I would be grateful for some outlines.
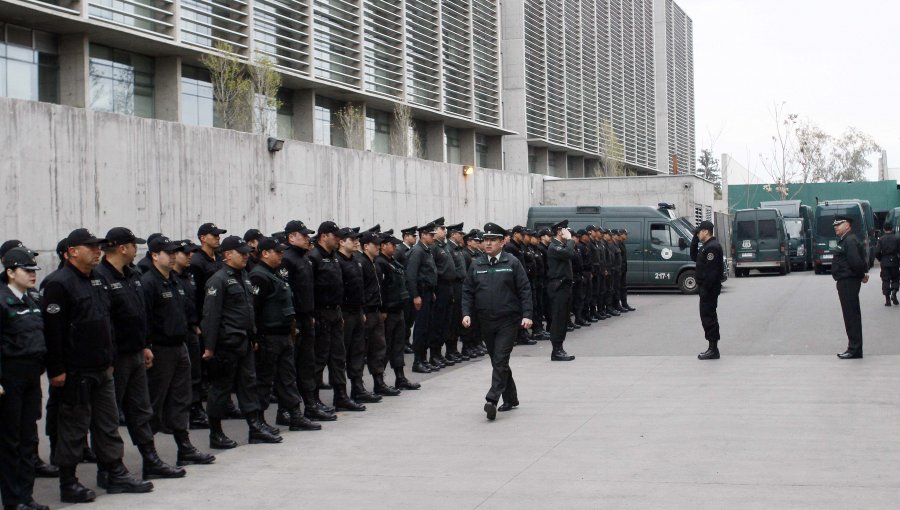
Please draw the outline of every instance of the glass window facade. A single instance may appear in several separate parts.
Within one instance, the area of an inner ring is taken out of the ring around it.
[[[154,33],[161,36],[171,38],[171,30],[174,26],[174,3],[167,0],[91,0],[89,4],[89,16],[94,19],[102,20]]]
[[[0,23],[0,96],[54,103],[59,103],[59,70],[57,54],[57,41],[54,35],[17,26]]]
[[[280,102],[276,117],[276,132],[278,137],[284,139],[294,139],[293,120],[293,110],[292,91],[288,89],[281,89],[278,94],[278,98]]]
[[[248,25],[247,16],[248,4],[242,0],[182,0],[180,5],[181,19],[181,37],[183,42],[209,47],[215,47],[217,43],[229,43],[235,51],[247,49],[247,38],[243,33]]]
[[[476,134],[476,143],[475,147],[476,151],[476,166],[483,168],[489,168],[489,148],[487,138],[484,134]]]
[[[210,127],[219,127],[215,112],[214,95],[209,73],[206,69],[185,65],[182,67],[181,90],[181,108],[182,122],[186,124]]]
[[[462,164],[459,129],[455,128],[451,128],[447,127],[445,132],[447,159],[447,163]]]
[[[149,118],[154,117],[154,86],[153,82],[154,66],[154,58],[94,44],[90,44],[90,97],[91,109]]]
[[[346,147],[346,142],[338,116],[339,106],[333,101],[327,98],[320,96],[316,96],[314,115],[314,142],[319,144]]]
[[[366,149],[382,153],[391,153],[391,115],[386,112],[374,110],[367,110],[365,127],[366,131]]]

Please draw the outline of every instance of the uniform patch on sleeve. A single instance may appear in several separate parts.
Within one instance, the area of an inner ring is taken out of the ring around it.
[[[58,313],[62,310],[61,309],[60,305],[56,304],[49,304],[47,307],[47,313],[50,314],[54,314]]]
[[[217,289],[213,287],[211,287],[207,289],[207,295],[210,296],[215,296],[217,293]]]
[[[715,256],[715,254],[711,252],[707,254],[707,260],[710,261],[714,260]]]

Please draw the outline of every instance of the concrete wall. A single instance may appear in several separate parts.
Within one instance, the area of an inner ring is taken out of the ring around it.
[[[699,205],[712,211],[714,200],[714,185],[710,182],[693,175],[679,176],[616,177],[555,180],[547,178],[544,183],[544,196],[543,205],[570,205],[581,206],[594,205],[607,206],[646,205],[655,206],[662,201],[676,205],[676,215],[694,218],[694,208]]]
[[[528,207],[542,198],[542,175],[479,169],[470,177],[463,177],[462,166],[287,140],[282,151],[268,154],[265,137],[238,132],[95,112],[77,108],[0,98],[0,186],[5,200],[0,231],[1,239],[18,238],[34,249],[51,253],[57,241],[74,228],[86,226],[100,236],[113,226],[126,226],[143,236],[159,230],[174,238],[195,238],[198,225],[210,220],[238,235],[255,226],[267,233],[280,230],[288,219],[301,219],[313,228],[326,218],[344,225],[368,227],[377,223],[397,229],[444,216],[451,222],[465,221],[467,229],[492,221],[508,226],[525,221]],[[53,262],[43,254],[40,262],[47,266]]]

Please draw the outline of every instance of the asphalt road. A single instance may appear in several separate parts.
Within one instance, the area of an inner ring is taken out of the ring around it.
[[[370,405],[366,413],[344,413],[320,432],[286,432],[283,445],[245,445],[218,455],[216,465],[190,467],[187,479],[157,481],[153,494],[108,496],[102,490],[93,508],[424,508],[835,508],[895,508],[900,500],[900,384],[899,307],[884,308],[876,267],[862,293],[866,358],[842,362],[833,355],[847,346],[833,279],[808,273],[728,279],[719,304],[722,360],[702,363],[694,356],[706,348],[698,317],[697,297],[665,292],[634,293],[629,302],[639,310],[571,333],[565,348],[578,357],[574,363],[549,362],[549,342],[515,348],[512,364],[523,406],[488,423],[481,408],[490,379],[490,363],[484,358],[420,378],[424,389]],[[55,480],[37,480],[36,500],[60,508]],[[141,460],[123,428],[127,465],[139,474]],[[174,462],[175,449],[169,436],[159,435],[156,440],[162,458]],[[247,425],[229,420],[225,432],[244,444]],[[78,474],[88,486],[95,487],[94,466],[82,465]],[[206,431],[191,431],[195,444],[207,451]],[[42,438],[42,456],[46,459],[46,440]]]

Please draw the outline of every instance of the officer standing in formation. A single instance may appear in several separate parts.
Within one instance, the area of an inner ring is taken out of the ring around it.
[[[568,220],[564,220],[550,227],[550,232],[553,238],[547,249],[548,255],[548,298],[550,305],[550,340],[552,344],[551,361],[571,361],[576,358],[568,353],[563,349],[571,308],[574,276],[573,269],[573,261],[576,255],[571,232],[568,228]]]
[[[844,352],[837,354],[839,359],[857,359],[863,357],[862,323],[859,296],[862,283],[867,283],[869,278],[867,260],[863,246],[852,231],[852,219],[845,216],[836,216],[833,225],[835,233],[839,238],[832,263],[832,276],[835,281],[840,302],[848,340],[848,346]]]
[[[885,306],[900,305],[897,297],[897,293],[900,288],[900,239],[893,232],[893,225],[890,223],[885,223],[883,227],[884,232],[877,242],[875,253],[875,257],[880,261],[880,275],[882,282],[882,292],[885,297]]]
[[[469,328],[474,322],[479,324],[480,333],[487,346],[493,369],[491,387],[487,394],[484,409],[489,420],[495,420],[501,396],[504,402],[499,411],[507,411],[519,406],[517,389],[508,363],[519,329],[529,329],[532,324],[532,305],[531,290],[525,270],[517,258],[502,250],[502,242],[507,233],[502,227],[493,223],[484,225],[483,243],[485,253],[478,256],[469,267],[464,286],[462,302],[463,326]]]
[[[718,297],[721,292],[721,279],[724,268],[724,255],[720,244],[714,236],[714,225],[708,221],[702,221],[698,227],[695,234],[696,240],[704,246],[697,252],[695,273],[699,290],[699,312],[706,339],[709,345],[707,350],[698,355],[698,359],[703,360],[720,359],[718,344],[720,339],[719,324],[717,314],[717,307]]]

